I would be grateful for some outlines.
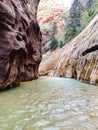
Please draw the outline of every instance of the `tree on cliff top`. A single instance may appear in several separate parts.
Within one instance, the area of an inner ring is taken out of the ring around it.
[[[64,32],[64,36],[63,40],[64,38],[63,42],[66,43],[82,31],[82,30],[89,22],[98,12],[98,0],[90,0],[86,1],[82,0],[74,0],[74,1],[70,10],[69,18],[68,18],[66,26],[65,24]]]
[[[69,17],[65,28],[65,42],[66,42],[72,38],[72,37],[76,35],[78,31],[81,26],[80,21],[81,15],[83,11],[83,7],[80,1],[78,0],[79,1],[75,0],[74,1],[71,8]]]
[[[57,31],[57,27],[56,22],[52,22],[51,25],[51,32],[52,32],[51,36],[51,40],[50,49],[53,50],[57,48],[58,46],[58,40],[56,38]]]

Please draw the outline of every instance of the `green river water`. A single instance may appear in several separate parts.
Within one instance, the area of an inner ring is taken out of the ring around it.
[[[20,86],[5,92],[1,92],[0,95],[0,130],[98,130],[98,86],[90,85],[83,83],[77,81],[73,79],[63,78],[44,77],[40,77],[39,79],[29,82],[21,83]]]

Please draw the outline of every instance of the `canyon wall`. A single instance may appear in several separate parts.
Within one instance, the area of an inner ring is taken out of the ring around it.
[[[53,53],[55,54],[47,60],[43,62],[40,66],[39,72],[40,70],[40,75],[47,75],[63,77],[68,77],[75,78],[78,80],[93,84],[98,84],[98,13],[94,18],[89,24],[78,36],[73,39],[62,48],[58,51]]]
[[[37,11],[38,17],[38,21],[41,29],[42,35],[42,47],[43,45],[42,50],[44,55],[47,52],[51,51],[51,42],[53,41],[53,37],[55,37],[55,39],[60,41],[62,38],[62,33],[61,33],[63,29],[67,19],[69,10],[64,4],[64,2],[67,0],[40,0],[40,2],[38,8],[38,13]]]
[[[37,9],[39,1],[39,0],[14,0],[0,0],[0,89],[4,89],[12,87],[18,84],[19,84],[20,81],[26,81],[31,80],[38,77],[38,68],[41,61],[41,34],[39,26],[37,22],[37,17],[36,19],[37,13]]]

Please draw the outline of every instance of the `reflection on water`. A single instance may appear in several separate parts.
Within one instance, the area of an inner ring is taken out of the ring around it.
[[[20,87],[18,87],[9,91],[0,93],[0,130],[98,130],[98,86],[89,85],[82,83],[79,82],[73,79],[56,78],[50,77],[45,77],[37,79],[31,82],[21,83]]]

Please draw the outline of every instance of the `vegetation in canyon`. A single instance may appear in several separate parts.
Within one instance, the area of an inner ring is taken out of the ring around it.
[[[47,51],[51,50],[51,51],[57,48],[61,48],[62,47],[67,43],[73,38],[79,34],[88,24],[93,17],[98,13],[98,0],[86,0],[88,1],[80,0],[74,0],[72,5],[70,9],[71,10],[69,10],[63,6],[60,6],[54,7],[53,3],[49,5],[48,4],[49,10],[48,7],[46,13],[45,10],[41,8],[41,12],[40,9],[38,15],[39,18],[38,18],[40,22],[39,22],[41,27],[42,33],[46,31],[48,33],[44,33],[45,35],[43,37],[43,53],[47,52]],[[55,32],[55,37],[53,37],[53,35]],[[43,16],[45,20],[42,20],[42,19]],[[61,12],[58,11],[62,10],[61,11]],[[43,13],[41,14],[39,13]],[[40,16],[42,15],[42,17]]]
[[[57,49],[61,42],[62,48],[60,49],[58,49],[51,53],[45,54],[44,58],[46,59],[42,61],[42,62],[39,69],[40,73],[40,75],[45,75],[63,77],[70,77],[75,78],[78,80],[87,82],[93,84],[97,84],[98,82],[98,37],[97,39],[98,33],[98,29],[97,31],[98,25],[98,0],[90,0],[86,1],[82,0],[74,0],[74,1],[70,10],[67,22],[66,22],[64,30],[61,31],[62,39],[59,38],[60,43],[56,40],[58,39],[53,39],[54,42],[50,42],[53,43],[49,45],[53,46],[51,47]],[[55,29],[54,27],[54,32],[56,32]]]
[[[98,130],[98,63],[98,0],[74,0],[72,5],[70,9],[65,7],[61,2],[67,1],[65,0],[0,0],[0,90],[5,92],[0,92],[0,130],[68,130]],[[19,87],[11,89],[11,91],[3,91],[16,86],[20,86]],[[37,16],[37,8],[40,1],[40,4]],[[42,50],[43,52],[43,61],[42,58]]]
[[[75,0],[74,1],[70,10],[70,14],[64,29],[63,31],[64,35],[64,41],[62,42],[66,43],[72,39],[74,37],[80,33],[87,25],[90,21],[98,12],[98,0],[90,0],[85,3],[85,5],[83,5],[83,2],[85,1]]]

